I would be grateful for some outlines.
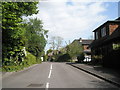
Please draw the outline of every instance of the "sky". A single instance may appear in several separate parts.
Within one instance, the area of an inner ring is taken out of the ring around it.
[[[47,30],[49,30],[48,35],[49,36],[48,41],[49,41],[52,36],[59,36],[63,38],[64,40],[64,42],[66,41],[67,43],[70,39],[71,42],[75,39],[83,38],[84,39],[92,38],[93,37],[93,33],[92,31],[102,24],[108,20],[113,20],[117,18],[118,16],[118,2],[84,2],[72,0],[66,0],[58,2],[54,1],[50,1],[44,0],[46,1],[42,1],[38,4],[38,8],[39,12],[37,15],[33,15],[32,18],[34,18],[36,17],[43,21],[43,28]],[[47,44],[46,49],[49,49],[50,45],[48,45]],[[65,43],[63,45],[64,47],[65,45]]]

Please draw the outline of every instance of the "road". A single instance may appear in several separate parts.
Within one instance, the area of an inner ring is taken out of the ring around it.
[[[3,88],[117,88],[117,87],[109,83],[91,75],[77,69],[71,66],[66,64],[67,63],[62,63],[48,62],[44,62],[41,64],[35,65],[34,67],[27,69],[23,71],[14,73],[11,75],[2,79],[3,82],[2,83]]]

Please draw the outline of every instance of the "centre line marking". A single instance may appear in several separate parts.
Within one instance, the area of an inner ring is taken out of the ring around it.
[[[46,86],[46,88],[49,88],[49,83],[47,81]]]
[[[52,69],[52,65],[51,63],[50,70],[48,77],[49,79],[51,77]]]
[[[48,78],[52,77],[51,76],[51,74],[52,70],[50,70]]]

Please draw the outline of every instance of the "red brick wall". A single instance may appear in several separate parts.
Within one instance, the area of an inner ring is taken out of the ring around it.
[[[109,27],[109,35],[111,35],[115,30],[118,26],[117,24],[110,24]]]
[[[88,50],[88,46],[90,45],[83,45],[84,50]]]

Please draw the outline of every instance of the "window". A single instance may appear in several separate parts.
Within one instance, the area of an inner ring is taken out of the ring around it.
[[[106,34],[106,27],[103,27],[101,30],[101,35],[103,38]]]
[[[98,38],[98,32],[95,32],[95,36],[97,40]]]

